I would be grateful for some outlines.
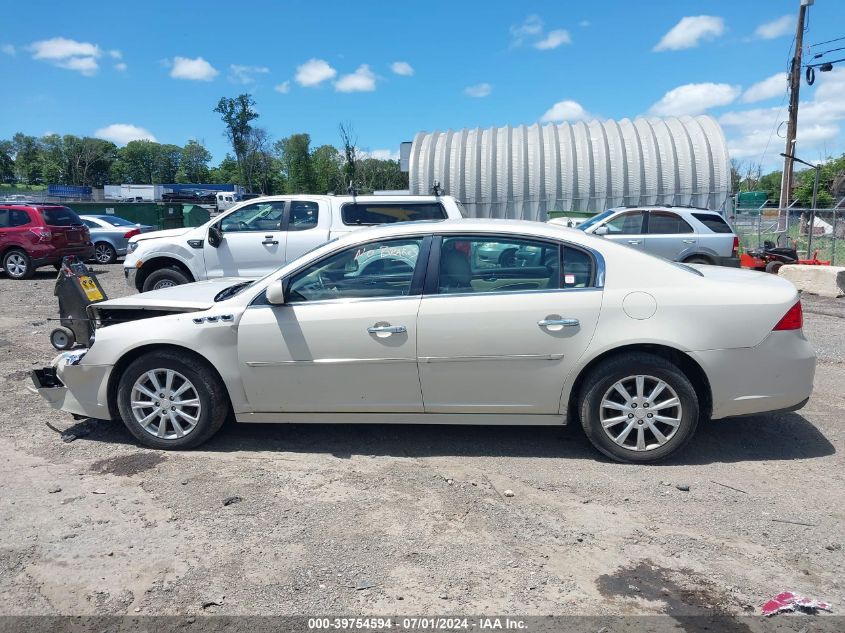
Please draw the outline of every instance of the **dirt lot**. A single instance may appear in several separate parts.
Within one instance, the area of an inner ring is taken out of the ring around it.
[[[201,450],[181,453],[154,452],[136,445],[120,423],[72,420],[27,391],[29,369],[47,363],[54,355],[47,338],[56,309],[51,268],[27,283],[0,278],[0,527],[0,614],[423,614],[452,613],[589,614],[757,612],[763,600],[786,588],[829,600],[838,611],[845,607],[845,466],[842,422],[845,402],[845,302],[805,297],[806,331],[819,353],[815,395],[801,412],[713,422],[701,429],[691,448],[669,464],[643,467],[612,464],[590,449],[579,428],[529,428],[230,425]],[[97,270],[109,296],[127,294],[119,264]]]

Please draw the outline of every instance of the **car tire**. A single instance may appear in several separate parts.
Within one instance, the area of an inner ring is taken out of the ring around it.
[[[662,357],[646,353],[633,353],[610,358],[594,368],[586,378],[580,391],[579,410],[582,426],[589,440],[601,452],[615,461],[630,463],[645,463],[658,461],[680,450],[693,436],[699,421],[699,402],[694,388],[687,376],[674,364]],[[617,388],[620,384],[629,396],[628,405]],[[674,399],[678,401],[678,406],[665,406]],[[636,394],[642,377],[641,397]],[[665,385],[658,391],[661,382]]]
[[[117,253],[115,248],[110,244],[106,242],[96,242],[94,246],[94,260],[101,265],[113,264],[117,259]]]
[[[3,267],[8,277],[18,280],[28,279],[33,276],[35,268],[31,259],[25,251],[16,248],[8,251],[3,257]]]
[[[766,264],[765,268],[765,272],[777,275],[782,266],[784,265],[783,262],[777,261],[771,261]]]
[[[698,264],[711,265],[713,262],[709,258],[702,256],[692,256],[685,259],[683,263],[692,264]]]
[[[229,414],[230,406],[225,385],[210,366],[189,354],[170,351],[158,351],[146,354],[133,361],[120,376],[117,393],[117,404],[122,419],[129,432],[141,443],[152,448],[170,450],[190,449],[204,443],[220,429]],[[154,394],[156,384],[161,391]]]
[[[143,284],[143,292],[162,289],[192,282],[187,275],[179,269],[175,267],[165,267],[154,271],[146,278]]]

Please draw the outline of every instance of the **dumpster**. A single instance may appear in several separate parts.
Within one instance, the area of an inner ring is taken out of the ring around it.
[[[64,257],[55,285],[54,294],[58,299],[60,327],[54,329],[49,336],[52,344],[57,350],[66,350],[72,348],[77,342],[88,345],[94,333],[94,327],[88,316],[87,307],[92,304],[107,300],[106,294],[96,277],[81,260],[74,256]]]
[[[201,226],[210,220],[210,214],[208,210],[200,205],[188,204],[183,204],[183,223],[185,227],[194,227]]]
[[[128,203],[116,202],[101,202],[95,203],[81,202],[68,205],[78,214],[113,215],[124,218],[134,223],[146,224],[154,227],[158,230],[169,228],[182,228],[182,203],[132,202]]]

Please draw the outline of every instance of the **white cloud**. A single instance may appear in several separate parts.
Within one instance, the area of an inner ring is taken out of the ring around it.
[[[374,91],[376,86],[376,76],[367,64],[363,64],[353,73],[348,74],[341,76],[335,84],[335,90],[338,92],[350,93],[351,92],[363,92]]]
[[[485,97],[490,95],[492,91],[492,85],[486,82],[470,86],[464,89],[464,93],[471,97],[480,98]]]
[[[0,51],[5,54],[11,56],[16,56],[16,48],[11,44],[5,44],[0,47]]]
[[[298,66],[295,77],[295,81],[301,85],[307,87],[317,86],[323,82],[336,77],[337,71],[328,64],[325,60],[313,58]]]
[[[725,30],[724,21],[721,17],[703,15],[684,17],[669,31],[663,37],[652,51],[678,50],[697,47],[702,40],[711,40],[723,34]]]
[[[692,83],[677,87],[669,91],[649,109],[649,114],[659,116],[676,116],[700,114],[713,107],[724,106],[734,102],[741,92],[741,87],[722,83]]]
[[[230,70],[229,79],[231,82],[243,85],[253,84],[256,80],[254,75],[259,74],[265,74],[270,72],[270,68],[263,66],[244,65],[234,64],[230,64],[229,68]]]
[[[591,26],[591,22],[588,20],[582,20],[579,22],[579,26],[583,28],[585,28]]]
[[[365,151],[360,152],[364,157],[368,157],[383,160],[399,160],[399,150],[379,149],[375,149],[377,150]]]
[[[123,72],[127,70],[127,64],[123,62],[118,63],[114,65],[115,70],[120,71],[118,72]]]
[[[114,49],[108,51],[109,56],[113,58],[114,59],[122,59],[122,52],[118,50]]]
[[[192,58],[178,56],[173,59],[170,73],[170,77],[177,79],[200,81],[212,81],[220,72],[202,57]]]
[[[541,122],[552,122],[575,121],[591,119],[595,117],[587,111],[577,102],[573,100],[564,100],[555,103],[552,107],[543,114],[541,118]]]
[[[403,61],[396,61],[391,64],[390,68],[393,73],[398,75],[405,76],[411,76],[414,74],[414,70],[412,66],[407,62]]]
[[[560,29],[549,32],[545,37],[534,44],[534,47],[540,50],[549,50],[554,49],[563,44],[571,44],[571,38],[567,30]]]
[[[787,85],[787,73],[781,72],[773,75],[761,81],[754,84],[744,91],[741,100],[744,103],[753,103],[784,95]]]
[[[831,148],[826,144],[840,137],[840,123],[845,119],[845,68],[835,68],[832,72],[819,74],[812,98],[799,104],[796,153],[806,160],[826,155]],[[776,167],[781,159],[777,154],[783,150],[783,139],[775,133],[776,128],[787,118],[786,107],[770,107],[728,112],[718,118],[726,133],[730,153],[733,158],[759,160],[765,151],[764,168]]]
[[[61,37],[33,42],[27,48],[32,54],[33,59],[45,61],[61,68],[77,71],[86,76],[93,76],[99,69],[98,59],[102,56],[103,52],[98,45],[87,42],[83,42]],[[119,54],[119,51],[113,51]]]
[[[133,140],[149,140],[155,142],[156,140],[155,136],[146,129],[131,124],[117,123],[98,129],[94,134],[95,137],[111,141],[119,145],[124,145]]]
[[[788,15],[785,15],[772,21],[759,25],[755,31],[755,35],[762,39],[774,39],[789,34],[795,27],[794,18]]]
[[[284,94],[288,94],[290,91],[290,80],[285,81],[276,85],[274,89],[277,92]]]
[[[511,45],[515,47],[520,46],[526,38],[538,37],[542,35],[543,27],[543,22],[537,14],[531,14],[522,23],[510,26],[510,31],[512,38]]]

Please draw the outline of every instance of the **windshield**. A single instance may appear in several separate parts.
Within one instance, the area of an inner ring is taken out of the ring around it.
[[[40,209],[41,216],[46,224],[50,226],[64,226],[83,225],[82,221],[74,211],[67,207],[49,207]]]
[[[574,228],[585,230],[589,228],[602,221],[614,213],[613,210],[608,210],[604,212],[594,216]]]

